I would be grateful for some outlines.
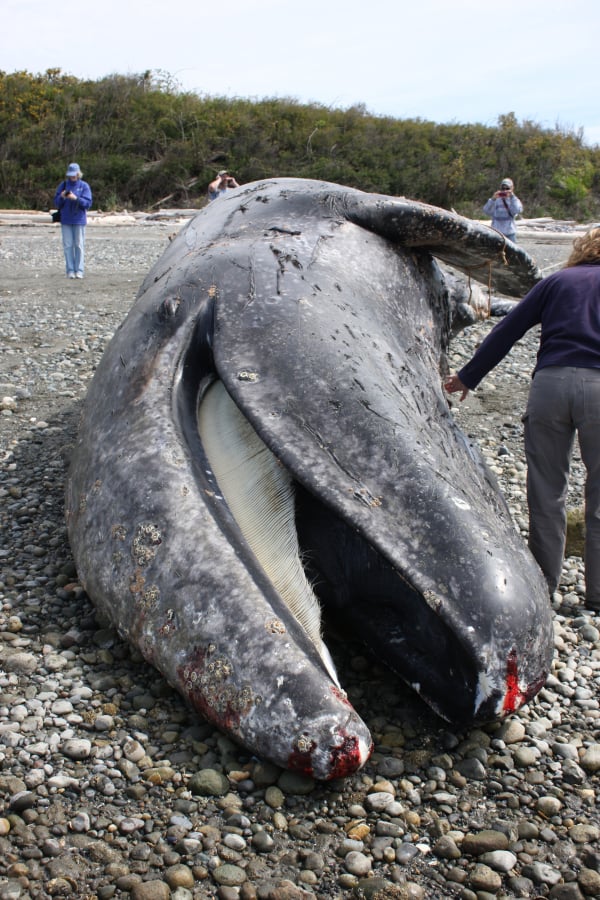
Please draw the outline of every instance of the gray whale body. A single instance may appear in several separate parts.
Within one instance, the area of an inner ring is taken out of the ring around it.
[[[297,553],[327,619],[345,622],[444,719],[462,726],[504,716],[532,698],[545,681],[552,653],[550,606],[543,576],[514,527],[497,485],[479,453],[456,426],[440,385],[452,324],[452,294],[434,257],[505,293],[518,297],[541,276],[528,254],[487,227],[425,204],[302,179],[276,179],[245,185],[201,210],[180,232],[146,278],[131,309],[105,351],[88,391],[66,485],[66,520],[78,574],[90,598],[193,707],[254,754],[323,780],[346,775],[363,765],[373,748],[369,729],[349,703],[318,633],[306,628],[263,561],[283,529],[277,524],[265,548],[255,545],[254,507],[269,510],[270,496],[240,501],[250,526],[234,515],[237,487],[225,488],[219,462],[231,449],[230,425],[256,442],[247,455],[265,458],[271,486],[281,478],[290,488],[269,487],[296,528]],[[245,491],[250,479],[243,473],[237,482]],[[276,576],[285,565],[276,557]]]

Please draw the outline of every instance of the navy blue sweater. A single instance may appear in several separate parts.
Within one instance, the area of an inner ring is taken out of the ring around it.
[[[506,317],[495,326],[482,343],[472,358],[457,374],[464,385],[470,389],[475,388],[488,372],[504,358],[516,342],[533,326],[541,324],[540,343],[534,372],[544,367],[555,366],[590,368],[600,368],[600,262],[593,264],[584,264],[564,269],[540,281]]]

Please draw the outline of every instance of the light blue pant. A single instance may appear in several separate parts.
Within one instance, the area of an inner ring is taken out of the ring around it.
[[[62,240],[66,266],[66,274],[78,274],[83,275],[84,271],[85,251],[85,225],[70,225],[61,223]]]
[[[585,495],[585,559],[586,603],[600,604],[600,370],[575,367],[546,367],[536,373],[531,386],[524,422],[525,451],[527,459],[527,491],[530,523],[529,546],[546,577],[551,592],[555,590],[560,579],[566,536],[566,504],[570,463],[575,434],[577,432],[582,460],[586,470]]]

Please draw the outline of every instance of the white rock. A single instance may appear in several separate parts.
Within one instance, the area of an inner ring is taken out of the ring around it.
[[[369,809],[376,812],[380,812],[384,811],[388,805],[396,800],[392,793],[385,791],[378,791],[370,794],[365,798],[365,806]]]
[[[70,758],[78,760],[85,759],[90,756],[92,744],[90,740],[86,739],[73,738],[64,742],[62,746],[62,752]]]
[[[352,851],[345,857],[344,864],[346,869],[349,873],[358,877],[362,877],[366,876],[370,873],[372,866],[371,859],[361,852],[356,851]]]

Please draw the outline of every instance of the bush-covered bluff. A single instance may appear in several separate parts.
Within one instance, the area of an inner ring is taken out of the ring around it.
[[[111,75],[95,81],[79,80],[54,68],[42,74],[0,72],[0,207],[48,209],[67,162],[76,159],[93,187],[95,209],[148,209],[154,205],[195,206],[205,203],[206,186],[219,168],[230,167],[240,183],[267,177],[286,176],[323,179],[366,190],[418,199],[471,216],[480,217],[482,205],[503,176],[511,175],[528,217],[547,215],[583,221],[600,218],[600,148],[585,146],[581,133],[557,126],[550,131],[531,121],[518,121],[512,112],[500,116],[496,126],[455,123],[438,124],[420,119],[399,119],[371,115],[362,105],[341,110],[287,99],[229,99],[180,91],[172,75],[151,71],[136,75]]]

